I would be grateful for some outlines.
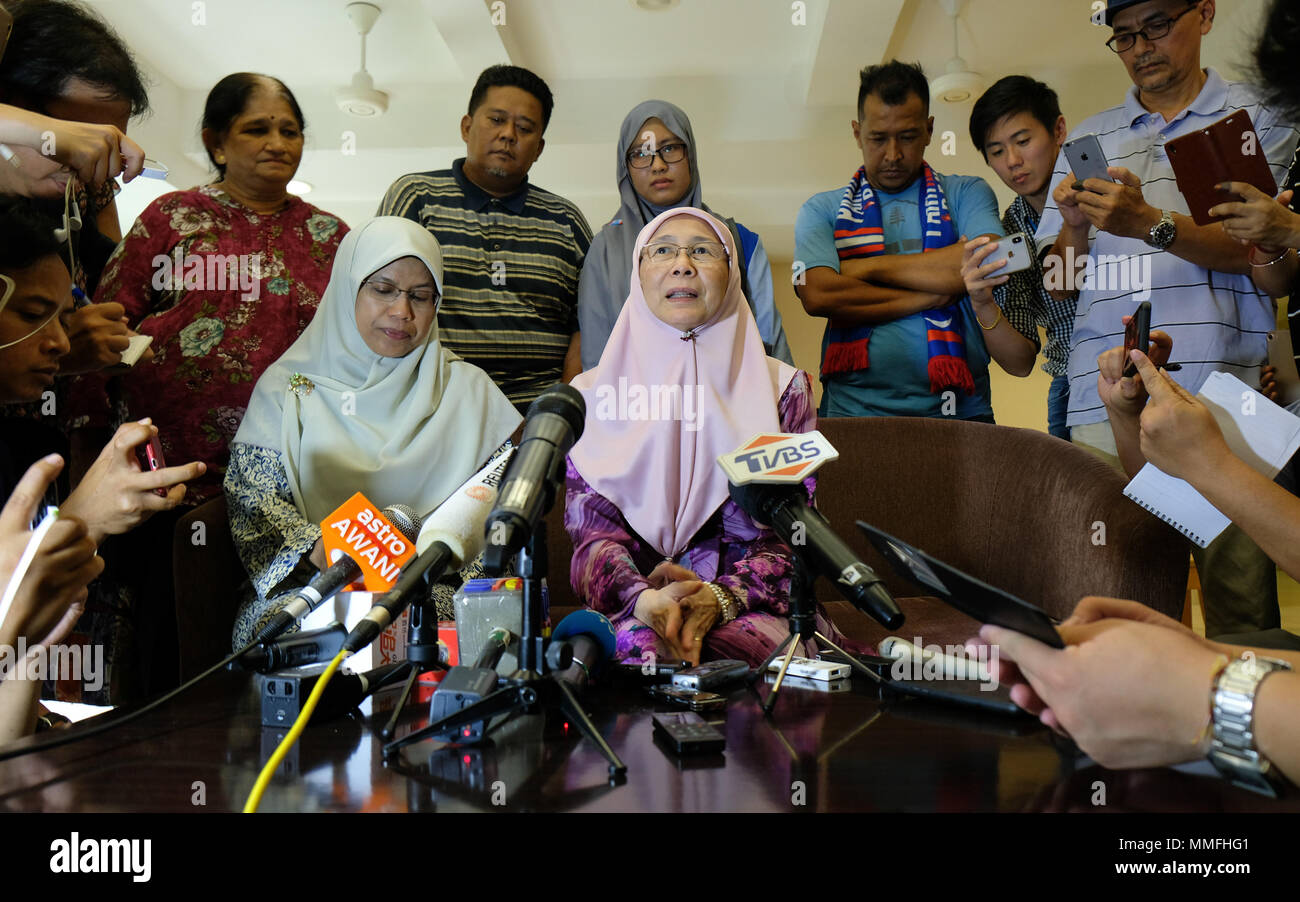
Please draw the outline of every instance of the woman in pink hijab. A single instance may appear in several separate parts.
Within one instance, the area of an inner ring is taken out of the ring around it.
[[[651,220],[638,236],[629,294],[597,366],[572,380],[587,400],[587,427],[568,459],[565,524],[575,547],[570,579],[579,597],[614,623],[619,660],[704,660],[734,658],[757,665],[787,636],[792,552],[771,530],[757,526],[729,498],[728,483],[716,460],[759,432],[808,432],[817,426],[809,375],[766,355],[754,318],[742,293],[738,258],[730,231],[714,217],[696,208],[674,208]],[[817,627],[832,639],[844,641],[821,610]],[[805,481],[811,497],[815,481]]]

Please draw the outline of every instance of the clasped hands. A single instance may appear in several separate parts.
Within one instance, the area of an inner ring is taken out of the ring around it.
[[[704,637],[717,621],[720,614],[720,606],[714,593],[693,571],[668,561],[663,561],[646,577],[651,588],[643,590],[636,601],[633,613],[636,618],[651,628],[664,641],[673,657],[699,665]]]

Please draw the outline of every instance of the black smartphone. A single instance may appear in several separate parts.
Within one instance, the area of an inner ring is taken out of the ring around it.
[[[725,696],[710,692],[663,685],[647,687],[647,692],[656,699],[688,707],[693,711],[709,711],[725,707],[727,700]]]
[[[1137,373],[1136,365],[1129,358],[1129,352],[1135,349],[1145,354],[1149,353],[1149,338],[1151,314],[1151,305],[1149,301],[1139,302],[1137,308],[1126,327],[1124,351],[1126,363],[1122,376],[1130,378]]]

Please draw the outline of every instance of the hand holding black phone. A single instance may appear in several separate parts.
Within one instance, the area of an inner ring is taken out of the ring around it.
[[[1135,376],[1137,372],[1136,364],[1130,359],[1130,352],[1135,349],[1146,355],[1149,351],[1149,341],[1151,310],[1151,305],[1149,301],[1140,302],[1126,327],[1124,353],[1126,363],[1121,376],[1128,378]]]

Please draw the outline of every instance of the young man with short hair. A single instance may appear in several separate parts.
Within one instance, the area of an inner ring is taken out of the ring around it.
[[[1056,92],[1046,84],[1025,76],[1008,76],[995,83],[975,102],[970,119],[971,140],[1003,182],[1018,195],[1002,215],[1002,226],[1007,236],[1024,232],[1032,243],[1047,198],[1053,167],[1067,132]],[[963,261],[966,288],[973,300],[991,292],[999,307],[1020,333],[1032,339],[1034,356],[1039,348],[1037,329],[1043,327],[1047,338],[1042,369],[1053,377],[1048,396],[1048,432],[1068,442],[1069,430],[1065,423],[1069,391],[1066,369],[1077,292],[1056,300],[1045,289],[1040,255],[1031,245],[1030,268],[991,280],[983,276],[1004,258],[1005,243],[976,241],[969,242]]]
[[[581,371],[577,301],[578,276],[591,240],[591,229],[574,203],[529,183],[526,175],[545,147],[543,136],[553,108],[552,94],[543,80],[524,68],[499,65],[487,68],[478,78],[460,129],[468,153],[448,170],[403,175],[389,188],[376,214],[408,217],[428,229],[441,245],[445,267],[444,295],[438,310],[439,337],[443,344],[468,361],[483,368],[521,412],[545,389],[557,381],[567,381]]]
[[[893,61],[861,70],[857,119],[851,127],[863,161],[847,186],[816,194],[803,205],[796,221],[796,261],[803,264],[804,282],[795,287],[808,314],[829,320],[823,342],[821,416],[947,416],[993,422],[987,369],[990,355],[1004,366],[1032,345],[1006,321],[990,296],[983,305],[971,305],[961,273],[962,236],[1000,236],[996,198],[982,178],[936,174],[923,158],[933,134],[928,84],[919,65]]]

